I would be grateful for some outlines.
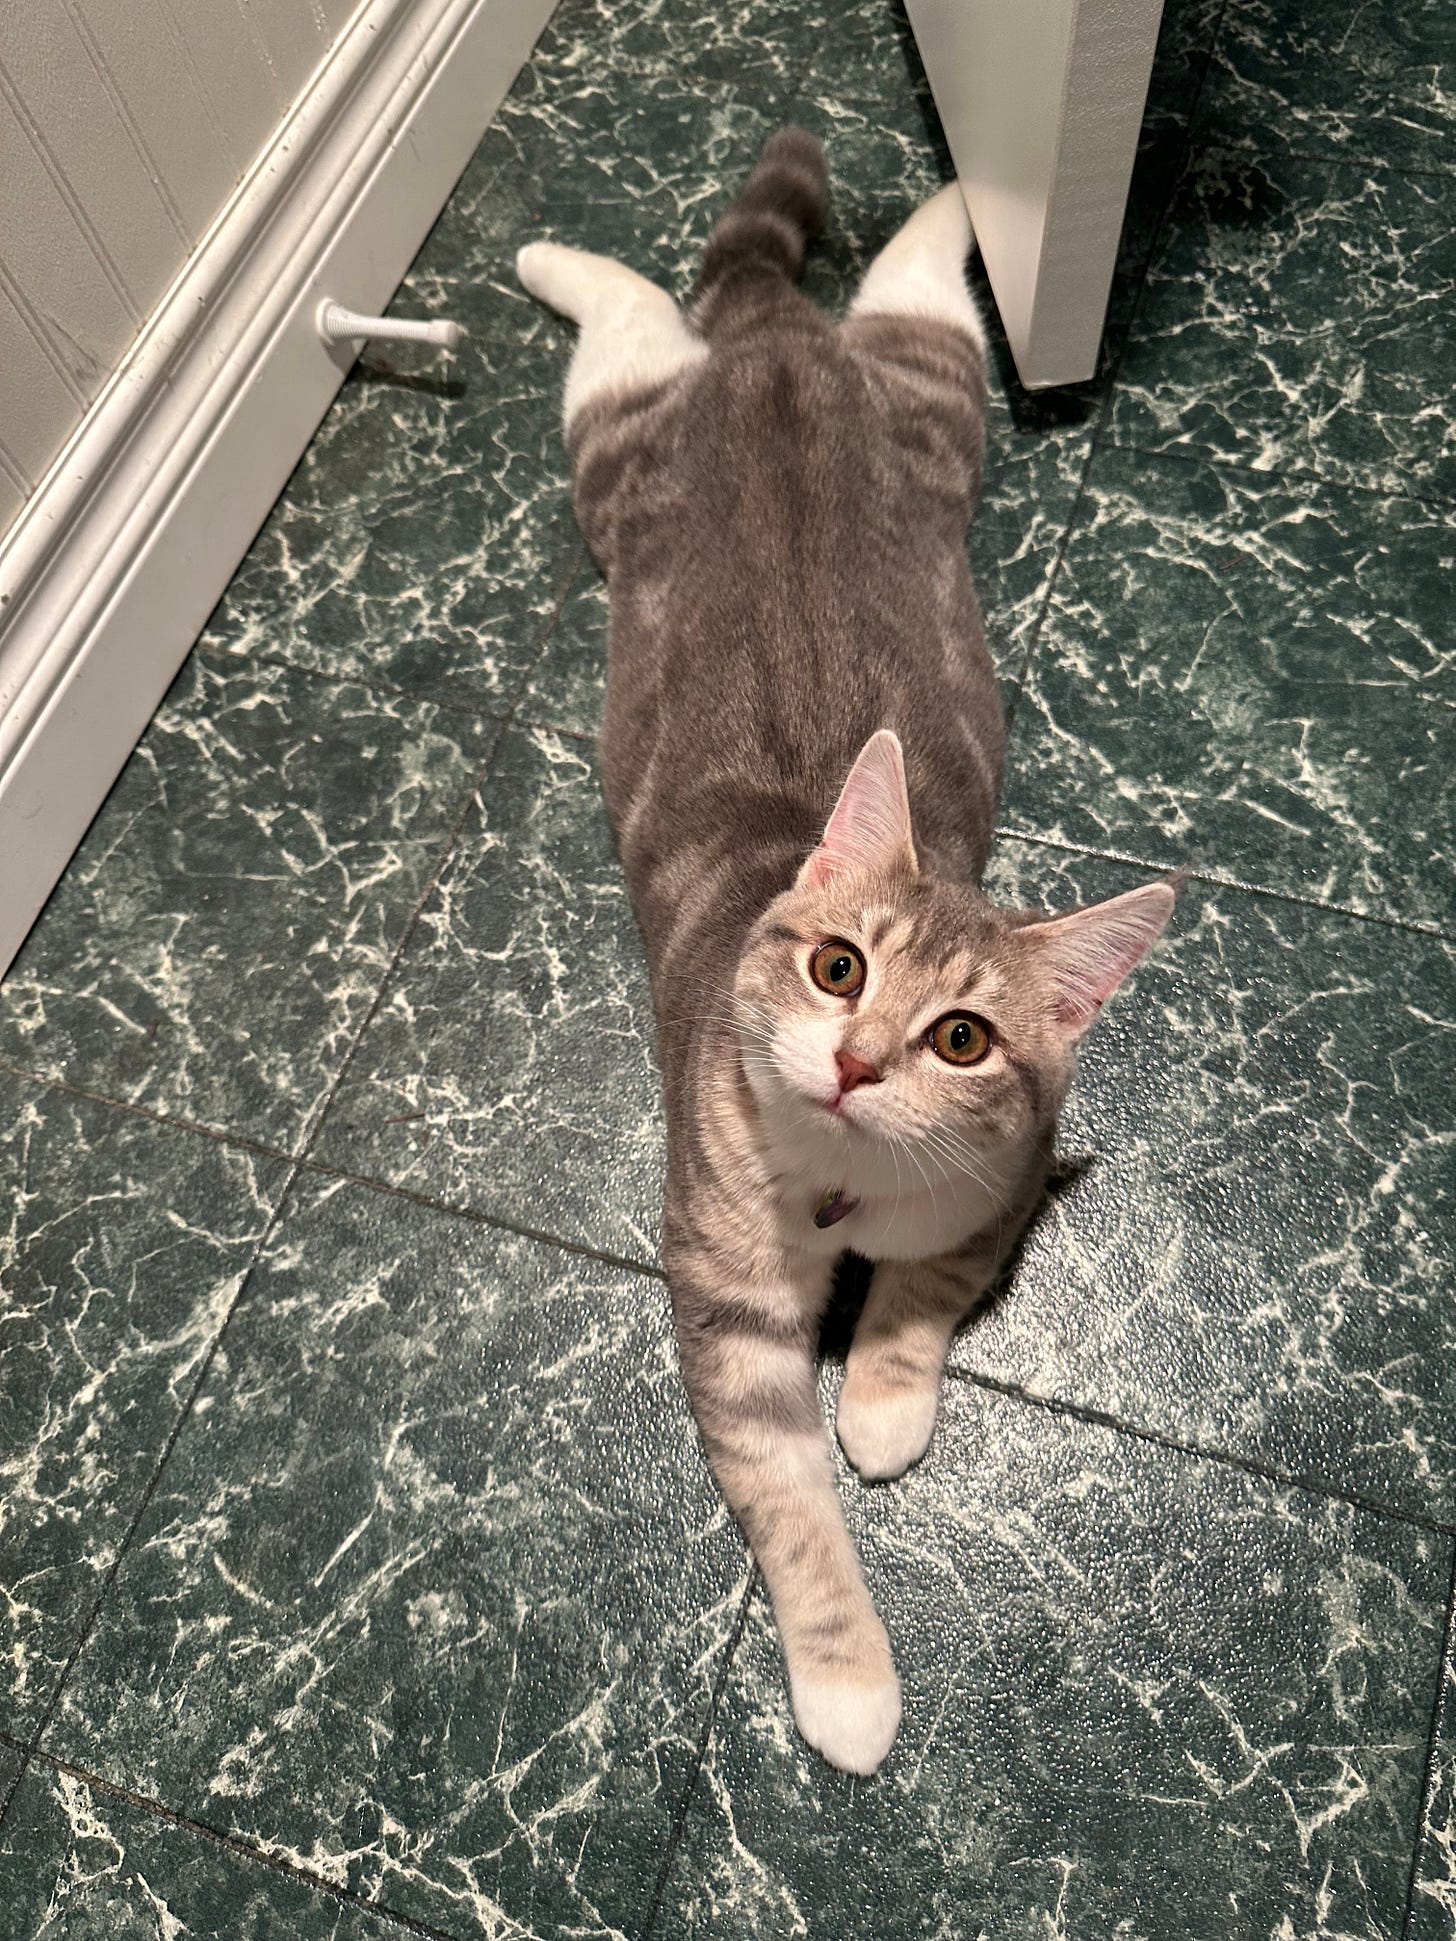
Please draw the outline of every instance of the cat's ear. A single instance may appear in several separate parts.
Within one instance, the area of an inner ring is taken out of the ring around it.
[[[917,868],[901,744],[894,731],[881,730],[872,735],[856,759],[819,843],[800,871],[796,886],[800,888],[821,888],[841,872],[914,873]]]
[[[1147,885],[1059,918],[1031,924],[1022,933],[1036,948],[1040,972],[1050,982],[1056,1023],[1070,1038],[1080,1037],[1096,1019],[1104,1002],[1157,940],[1173,911],[1176,898],[1175,884],[1165,881]]]

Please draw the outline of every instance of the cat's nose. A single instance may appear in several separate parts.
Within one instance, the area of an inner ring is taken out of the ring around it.
[[[835,1060],[841,1092],[846,1094],[861,1085],[880,1083],[881,1074],[875,1067],[853,1053],[842,1048],[835,1052]]]

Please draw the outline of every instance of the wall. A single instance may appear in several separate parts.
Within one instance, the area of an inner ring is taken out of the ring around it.
[[[7,8],[0,38],[0,535],[6,531],[250,166],[338,38],[358,0],[20,0]]]

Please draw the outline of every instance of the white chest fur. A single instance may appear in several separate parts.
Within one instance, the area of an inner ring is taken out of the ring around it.
[[[822,1126],[794,1115],[765,1114],[762,1126],[766,1160],[785,1242],[797,1249],[830,1256],[849,1248],[869,1259],[922,1259],[953,1250],[973,1234],[995,1226],[1004,1206],[1004,1186],[990,1161],[979,1162],[980,1178],[946,1167],[944,1162],[906,1142],[894,1146],[826,1117]],[[827,1227],[816,1227],[815,1215],[832,1194],[851,1209]]]

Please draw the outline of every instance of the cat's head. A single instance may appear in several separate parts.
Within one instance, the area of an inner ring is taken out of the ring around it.
[[[917,860],[901,748],[895,734],[881,730],[862,749],[820,840],[791,888],[770,905],[749,939],[734,987],[744,1068],[759,1104],[783,1125],[799,1125],[810,1137],[836,1123],[847,1139],[900,1142],[933,1178],[998,1161],[997,1172],[1049,1133],[1072,1076],[1078,1045],[1107,998],[1163,931],[1176,897],[1169,882],[1153,882],[1100,904],[1054,918],[998,909],[975,887],[935,877]]]

